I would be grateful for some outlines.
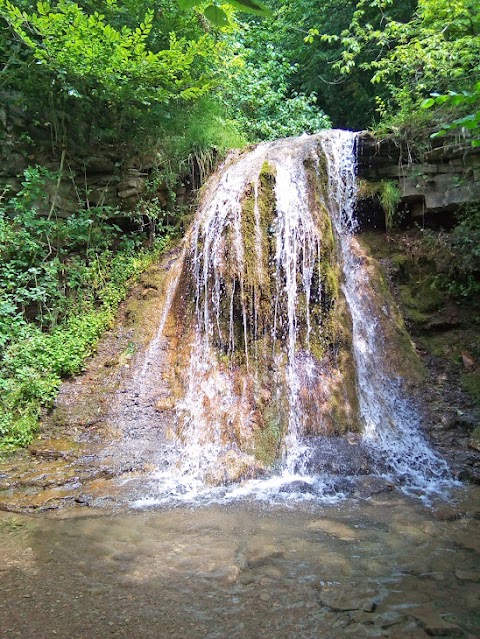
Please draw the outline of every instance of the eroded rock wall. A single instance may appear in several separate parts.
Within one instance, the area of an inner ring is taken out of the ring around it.
[[[434,140],[422,151],[414,151],[404,142],[392,138],[377,139],[366,133],[361,133],[358,142],[358,157],[359,177],[371,183],[376,183],[387,180],[397,183],[400,190],[401,206],[407,214],[413,218],[426,218],[434,222],[447,220],[461,205],[480,201],[480,148],[471,147],[469,140],[447,137]],[[375,227],[376,220],[374,216],[370,219]]]
[[[10,94],[0,93],[0,126],[0,193],[7,197],[17,193],[22,189],[23,173],[28,167],[39,165],[51,171],[54,177],[47,181],[45,197],[39,204],[38,211],[48,214],[53,205],[59,217],[66,217],[83,207],[107,206],[124,213],[126,218],[130,217],[141,200],[156,198],[161,207],[167,207],[172,202],[179,206],[187,199],[191,184],[192,176],[187,174],[174,185],[167,185],[162,177],[164,168],[158,155],[154,152],[145,152],[124,144],[102,144],[80,147],[72,144],[62,147],[49,127],[31,119],[19,95],[17,100]],[[62,172],[62,179],[58,182],[58,172]],[[192,164],[190,175],[197,169]]]

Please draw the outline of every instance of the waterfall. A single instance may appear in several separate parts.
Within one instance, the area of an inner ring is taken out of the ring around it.
[[[414,400],[409,397],[403,369],[398,374],[392,356],[403,347],[413,363],[416,357],[391,300],[379,297],[376,273],[356,238],[355,207],[356,189],[355,134],[344,131],[326,131],[319,134],[260,144],[252,151],[231,156],[207,185],[190,233],[185,241],[183,277],[189,274],[182,323],[183,391],[176,399],[173,444],[157,458],[157,490],[188,499],[200,492],[233,496],[246,495],[296,494],[296,487],[310,497],[340,496],[355,485],[354,477],[366,473],[381,475],[408,490],[434,491],[449,481],[447,464],[427,445]]]
[[[408,489],[440,490],[443,483],[449,481],[448,465],[432,450],[422,432],[420,418],[414,402],[400,380],[390,375],[384,363],[389,359],[390,345],[382,329],[382,319],[388,319],[390,309],[385,305],[375,304],[369,273],[354,233],[356,229],[355,210],[356,180],[355,153],[355,138],[346,131],[332,131],[324,146],[329,161],[329,206],[341,246],[344,278],[343,288],[352,320],[354,353],[356,366],[360,407],[363,424],[363,440],[372,451],[376,470],[383,472],[393,479],[403,479]]]

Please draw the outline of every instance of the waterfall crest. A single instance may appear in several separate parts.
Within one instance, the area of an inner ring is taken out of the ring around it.
[[[253,151],[230,157],[208,184],[182,253],[182,271],[176,278],[165,313],[174,313],[180,336],[178,348],[167,356],[172,367],[174,406],[165,416],[172,424],[157,457],[156,483],[152,483],[152,499],[189,498],[203,491],[233,496],[248,494],[307,494],[310,498],[339,496],[355,490],[355,477],[378,473],[410,490],[434,491],[449,480],[447,464],[431,450],[423,436],[414,401],[409,398],[408,385],[421,378],[419,363],[391,297],[378,286],[382,278],[356,238],[355,206],[356,190],[355,134],[344,131],[327,131],[317,135],[260,144]]]

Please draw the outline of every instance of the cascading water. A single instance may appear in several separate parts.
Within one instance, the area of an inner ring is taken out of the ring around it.
[[[443,479],[448,482],[448,466],[429,448],[421,433],[418,415],[388,357],[404,334],[395,328],[393,304],[379,298],[364,254],[355,237],[355,134],[343,131],[329,131],[316,135],[262,144],[251,152],[229,160],[207,188],[186,244],[185,256],[194,306],[183,313],[193,319],[182,340],[189,363],[182,381],[184,392],[176,401],[174,438],[171,446],[158,457],[157,488],[152,494],[153,503],[182,495],[189,499],[201,493],[236,496],[250,494],[267,496],[296,494],[297,488],[312,498],[340,495],[346,486],[334,474],[380,473],[409,489],[436,490]]]
[[[391,348],[382,329],[382,319],[389,321],[388,315],[391,311],[386,303],[382,304],[376,303],[365,258],[354,236],[357,224],[355,219],[356,169],[353,161],[355,140],[348,132],[334,130],[325,142],[324,148],[329,160],[329,206],[341,247],[345,280],[343,288],[352,320],[354,352],[357,374],[360,407],[363,424],[363,441],[372,449],[375,470],[385,473],[393,479],[404,481],[405,489],[433,491],[440,490],[450,481],[447,463],[431,449],[421,431],[420,418],[413,402],[409,397],[399,378],[395,379],[388,371],[386,366]]]

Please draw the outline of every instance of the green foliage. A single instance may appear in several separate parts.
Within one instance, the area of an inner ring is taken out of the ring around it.
[[[224,4],[228,4],[237,11],[251,14],[262,17],[270,17],[272,14],[269,8],[257,0],[226,0]],[[203,10],[203,14],[210,22],[216,26],[224,26],[229,23],[228,16],[219,6],[210,4]],[[185,11],[205,4],[204,0],[178,0],[179,7]]]
[[[0,0],[0,52],[7,61],[0,76],[0,82],[4,90],[21,92],[34,121],[50,130],[52,142],[63,147],[76,143],[87,145],[101,141],[128,142],[136,138],[155,135],[166,120],[201,97],[211,94],[218,82],[224,47],[223,40],[199,23],[196,15],[182,13],[174,0],[149,0],[141,5],[131,0],[87,1],[81,5],[65,0],[53,3],[41,2],[36,5],[28,1],[14,3],[9,0]]]
[[[155,255],[165,247],[168,237],[163,235],[150,253],[140,250],[139,236],[122,234],[119,228],[108,223],[109,209],[82,210],[67,220],[39,215],[36,207],[45,179],[52,176],[37,166],[26,171],[23,189],[17,197],[0,206],[0,255],[2,262],[0,275],[0,451],[28,444],[37,426],[41,407],[53,404],[62,377],[75,374],[82,370],[85,359],[93,353],[98,339],[104,330],[112,325],[117,304],[126,296],[129,279],[144,269]]]
[[[385,226],[387,233],[391,231],[398,222],[397,213],[401,198],[400,190],[397,183],[387,180],[383,180],[379,182],[363,182],[360,186],[360,196],[367,198],[377,197],[383,209],[385,217]]]
[[[331,126],[330,120],[316,104],[317,99],[315,94],[306,95],[292,90],[290,80],[297,71],[297,66],[289,62],[277,46],[271,41],[270,34],[271,24],[259,24],[251,28],[246,24],[241,35],[236,34],[233,47],[236,54],[229,67],[230,79],[224,90],[224,99],[230,106],[230,112],[250,141],[269,140],[277,138],[316,132]]]
[[[476,147],[480,146],[480,81],[475,86],[473,91],[464,91],[460,93],[454,91],[450,91],[446,94],[431,93],[431,97],[423,101],[420,106],[424,109],[429,109],[433,107],[442,105],[446,108],[450,106],[459,107],[457,106],[465,107],[469,113],[444,124],[439,131],[433,133],[431,137],[440,137],[453,130],[461,129],[465,129],[469,131],[472,137],[471,142],[472,146]]]
[[[275,43],[290,63],[298,66],[289,83],[293,90],[308,95],[313,92],[318,96],[318,104],[331,118],[334,126],[355,129],[366,128],[373,120],[375,113],[374,91],[371,84],[372,71],[360,65],[355,66],[347,76],[341,73],[335,64],[342,55],[342,43],[339,39],[341,33],[348,28],[355,11],[356,4],[355,0],[324,0],[320,3],[316,0],[276,0],[271,3],[276,9],[271,29]],[[403,21],[409,19],[416,4],[414,0],[402,0],[383,10],[384,16]],[[363,62],[373,59],[373,53],[365,49],[359,55],[359,59]],[[336,34],[327,42],[316,36],[320,33]],[[378,12],[378,24],[386,19]]]
[[[372,74],[372,82],[378,86],[377,103],[384,125],[397,130],[412,128],[412,124],[428,126],[435,122],[436,116],[433,112],[428,116],[417,109],[428,94],[434,92],[438,94],[472,92],[478,81],[478,69],[480,65],[480,9],[476,0],[420,0],[414,14],[405,21],[397,19],[392,15],[392,9],[403,4],[397,0],[361,0],[357,4],[348,28],[341,32],[325,33],[319,37],[324,43],[340,46],[341,54],[334,66],[341,73],[347,75],[359,68]],[[462,107],[466,100],[457,101],[453,96],[450,102],[452,119],[459,119],[463,116]],[[316,32],[311,32],[311,37],[316,36]]]
[[[397,221],[396,216],[401,197],[400,190],[397,184],[391,181],[385,180],[380,182],[378,193],[380,203],[384,211],[385,217],[385,225],[387,233],[393,229]]]
[[[435,233],[431,231],[425,231],[425,245],[428,249],[431,258],[435,261],[437,272],[436,285],[456,297],[472,298],[480,293],[480,208],[476,206],[468,206],[458,213],[458,223],[450,233]]]
[[[148,39],[152,31],[154,12],[148,8],[141,22],[134,30],[124,25],[120,30],[110,24],[100,12],[88,13],[76,3],[60,0],[54,6],[45,1],[37,3],[37,12],[28,13],[7,0],[0,0],[0,8],[4,17],[17,36],[31,51],[38,64],[47,66],[68,94],[79,99],[87,97],[87,92],[92,91],[96,97],[120,105],[127,99],[138,105],[148,106],[153,103],[166,103],[173,99],[191,99],[209,91],[211,85],[197,68],[199,60],[213,55],[216,48],[214,41],[206,35],[195,41],[188,41],[170,33],[169,48],[154,52],[148,45]],[[201,64],[201,72],[205,71],[205,65]],[[111,1],[109,5],[113,7],[115,3]]]

